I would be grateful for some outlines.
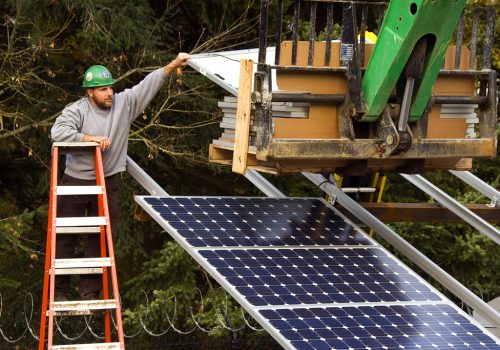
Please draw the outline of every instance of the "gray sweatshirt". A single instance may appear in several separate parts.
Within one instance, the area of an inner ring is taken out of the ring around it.
[[[101,109],[92,105],[87,98],[83,98],[67,106],[56,120],[51,130],[51,138],[57,142],[82,142],[84,134],[100,136],[107,136],[111,142],[111,148],[103,152],[103,158],[104,176],[110,176],[125,171],[129,131],[131,124],[152,100],[166,80],[168,74],[161,68],[150,73],[139,84],[122,92],[114,94],[112,107],[108,109]],[[65,173],[76,178],[88,180],[95,180],[95,163],[94,156],[89,154],[67,154],[66,159],[66,166]]]

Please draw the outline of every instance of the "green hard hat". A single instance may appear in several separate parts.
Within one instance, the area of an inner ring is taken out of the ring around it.
[[[113,85],[115,82],[109,70],[105,67],[101,65],[94,65],[89,67],[84,74],[83,82],[82,87],[85,88],[91,88],[103,86]]]

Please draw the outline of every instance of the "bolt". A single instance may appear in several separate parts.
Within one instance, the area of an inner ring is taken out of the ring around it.
[[[251,102],[254,103],[260,103],[262,102],[262,98],[260,93],[256,91],[253,91],[251,94]]]
[[[357,116],[357,112],[355,106],[350,106],[349,111],[350,118],[351,117],[355,117]]]
[[[394,142],[394,136],[392,135],[387,135],[386,138],[386,142],[388,145],[392,145]]]

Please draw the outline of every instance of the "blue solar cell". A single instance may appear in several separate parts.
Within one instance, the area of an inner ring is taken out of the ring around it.
[[[236,286],[239,293],[256,305],[294,305],[305,304],[419,301],[440,301],[441,297],[432,291],[428,287],[413,276],[410,272],[388,256],[382,249],[374,248],[275,249],[262,249],[204,250],[198,251],[219,273]]]
[[[492,349],[500,350],[500,344],[449,305],[424,282],[380,247],[342,218],[321,199],[224,198],[144,197],[144,201],[149,205],[148,211],[177,239],[181,238],[191,246],[190,253],[212,267],[211,272],[218,276],[228,290],[249,310],[254,308],[259,315],[256,319],[273,327],[270,331],[275,337],[287,340],[294,349]],[[324,304],[335,304],[339,307],[328,307]],[[416,307],[417,302],[425,304]]]
[[[309,308],[262,310],[258,312],[285,338],[297,349],[434,349],[500,349],[500,344],[468,320],[449,305],[445,304],[419,305],[370,306],[334,308]],[[453,332],[444,330],[454,328]]]
[[[223,246],[227,247],[238,246],[294,246],[327,245],[372,245],[371,241],[363,234],[356,230],[322,201],[317,199],[280,199],[258,198],[202,198],[167,197],[163,198],[146,198],[146,202],[158,213],[165,222],[173,228],[193,246],[200,247]]]

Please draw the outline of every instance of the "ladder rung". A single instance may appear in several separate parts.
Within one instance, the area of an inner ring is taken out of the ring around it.
[[[83,226],[77,227],[57,227],[56,229],[56,233],[59,234],[85,234],[100,233],[100,227],[98,226],[93,226],[95,227],[89,226]]]
[[[85,315],[93,313],[95,311],[113,309],[115,309],[117,305],[116,299],[109,299],[105,300],[86,300],[70,301],[54,302],[54,316],[61,316],[65,315],[70,316]],[[49,311],[47,311],[47,315],[49,315]]]
[[[82,344],[62,345],[52,346],[52,350],[85,350],[89,349],[96,350],[110,350],[121,349],[120,347],[120,343],[116,342],[112,342],[114,343],[102,343],[86,344]]]
[[[94,153],[97,146],[99,146],[99,143],[93,142],[55,142],[52,147],[58,147],[59,154],[65,154],[72,153],[70,154],[89,153]]]
[[[55,269],[76,268],[102,267],[111,266],[111,260],[108,256],[103,258],[82,258],[60,259],[55,259]]]
[[[100,145],[96,142],[53,142],[52,146],[54,147],[67,148],[73,148],[86,147],[90,147],[94,148]]]
[[[93,195],[102,194],[103,192],[103,187],[101,186],[57,186],[56,189],[56,194],[59,195]]]
[[[103,267],[111,266],[111,262],[110,258],[77,258],[72,259],[55,259],[55,275],[91,274],[103,274]]]
[[[58,217],[60,218],[56,218],[56,227],[60,227],[62,226],[66,227],[71,226],[95,226],[106,225],[106,218],[104,217]]]
[[[75,275],[94,274],[100,274],[104,273],[102,268],[66,268],[64,269],[56,269],[55,271],[55,275]]]

